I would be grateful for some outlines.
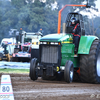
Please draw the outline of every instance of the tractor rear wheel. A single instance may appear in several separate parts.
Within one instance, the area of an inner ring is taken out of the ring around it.
[[[31,60],[30,67],[30,71],[29,75],[32,80],[37,80],[38,76],[36,68],[37,64],[37,59],[35,58]]]
[[[73,62],[71,61],[67,61],[65,65],[64,76],[64,78],[66,82],[71,83],[73,80],[74,68]]]
[[[82,82],[95,83],[100,83],[100,45],[99,40],[94,40],[91,46],[90,51],[88,55],[81,55],[80,58],[80,77]]]

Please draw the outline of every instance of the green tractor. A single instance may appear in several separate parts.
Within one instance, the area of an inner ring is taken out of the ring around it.
[[[30,67],[30,73],[29,75],[32,80],[37,80],[38,76],[40,77],[41,75],[42,79],[51,79],[58,78],[56,79],[60,80],[61,76],[64,76],[65,81],[69,83],[71,83],[73,80],[74,74],[77,72],[82,82],[93,83],[100,83],[100,47],[99,38],[95,36],[89,36],[85,35],[84,23],[82,15],[78,13],[69,13],[67,17],[66,23],[63,24],[63,31],[64,32],[60,33],[60,28],[61,18],[60,13],[61,13],[63,9],[61,9],[59,13],[58,26],[58,34],[50,34],[45,36],[40,39],[39,54],[39,59],[34,58],[31,60]],[[80,24],[81,30],[81,36],[80,40],[79,45],[77,56],[75,56],[74,51],[75,44],[74,46],[73,41],[72,29],[70,25],[70,20],[72,17],[76,17],[78,20]],[[86,7],[86,5],[67,5],[64,7],[69,6],[79,6]]]

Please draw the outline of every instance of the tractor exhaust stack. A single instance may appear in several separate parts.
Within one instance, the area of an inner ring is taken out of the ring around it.
[[[58,18],[58,34],[60,34],[61,26],[61,12],[68,6],[81,7],[86,7],[86,5],[78,5],[70,4],[72,5],[68,4],[66,5],[59,11]]]
[[[66,23],[63,23],[63,33],[66,33]]]

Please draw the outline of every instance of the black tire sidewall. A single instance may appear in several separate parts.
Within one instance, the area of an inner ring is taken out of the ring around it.
[[[100,59],[99,55],[100,57],[100,44],[99,42],[98,47],[96,56],[97,58],[96,59],[96,63],[98,59],[98,56]],[[100,76],[98,76],[97,71],[97,63],[96,64],[96,79],[98,82],[99,84],[100,82]],[[100,65],[99,64],[99,66],[100,66]]]
[[[100,55],[100,45],[99,40],[94,40],[92,44],[90,49],[89,54],[85,55],[81,55],[80,60],[80,77],[82,82],[91,83],[100,83],[100,76],[98,76],[97,71],[97,64],[98,56],[100,56],[99,53]]]
[[[37,59],[35,58],[31,60],[30,67],[30,71],[29,75],[32,80],[37,80],[38,76],[37,75],[36,67],[37,63]]]
[[[71,80],[70,76],[70,72],[72,67],[73,73],[74,76],[74,66],[72,61],[67,61],[65,65],[64,76],[64,78],[66,82],[71,83],[73,80],[73,76]]]

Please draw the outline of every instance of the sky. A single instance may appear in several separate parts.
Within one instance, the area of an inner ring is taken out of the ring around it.
[[[92,12],[91,13],[83,11],[79,12],[83,15],[88,15],[89,18],[98,17],[100,17],[100,0],[96,0],[98,1],[95,1],[96,7],[94,8],[98,9],[98,12],[90,8],[85,8],[88,10],[88,9]],[[86,5],[86,2],[85,3]]]
[[[98,10],[98,12],[94,12],[96,15],[100,17],[100,0],[96,0],[98,1],[95,1],[96,7]]]
[[[97,7],[99,11],[98,14],[100,17],[100,0],[98,0],[94,3],[96,4],[96,9]]]
[[[100,18],[100,0],[96,0],[98,1],[95,1],[96,7],[94,7],[98,9],[98,12],[92,9],[91,10],[92,13],[89,13],[85,12],[85,14],[82,10],[81,13],[81,14],[86,15],[88,15],[89,18],[96,17],[93,15],[99,16]],[[57,7],[57,3],[56,1],[53,5],[52,3],[53,9]],[[85,4],[86,4],[86,2],[82,3]],[[90,9],[89,7],[88,9]]]
[[[100,9],[100,0],[98,0],[94,3],[96,3],[96,7]]]

